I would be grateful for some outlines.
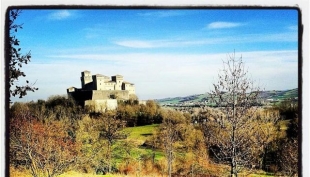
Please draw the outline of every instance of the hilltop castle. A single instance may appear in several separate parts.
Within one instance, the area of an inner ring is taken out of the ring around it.
[[[128,82],[124,81],[123,76],[119,75],[111,76],[111,78],[100,74],[92,75],[90,71],[83,71],[80,78],[81,80],[81,88],[71,87],[67,89],[67,93],[69,97],[71,97],[84,106],[87,105],[92,105],[105,104],[108,109],[115,109],[117,105],[117,100],[128,100],[130,97],[135,95],[135,87],[133,83]]]

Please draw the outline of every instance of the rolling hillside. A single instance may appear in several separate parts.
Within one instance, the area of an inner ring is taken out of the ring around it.
[[[155,100],[160,104],[162,105],[173,104],[182,104],[186,102],[189,103],[202,103],[208,100],[208,93],[204,94],[199,94],[182,97],[167,98]],[[294,89],[289,90],[285,90],[279,91],[280,90],[263,91],[260,95],[261,98],[265,100],[269,100],[280,101],[287,99],[294,98],[298,98],[298,89],[296,88]]]

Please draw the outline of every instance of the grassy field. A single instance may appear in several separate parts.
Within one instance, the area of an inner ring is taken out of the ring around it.
[[[128,139],[139,142],[142,144],[146,141],[148,137],[152,136],[155,130],[159,125],[157,124],[153,124],[151,125],[141,126],[133,127],[129,127],[124,129],[124,133],[125,132],[129,134]]]
[[[152,136],[156,129],[159,125],[157,124],[153,124],[151,125],[142,126],[132,127],[128,127],[123,130],[125,132],[129,134],[129,135],[127,138],[128,141],[133,141],[136,146],[136,148],[132,150],[132,154],[134,158],[137,158],[142,155],[155,153],[155,159],[158,160],[159,160],[164,157],[164,153],[162,151],[155,149],[151,149],[143,146],[146,140]]]

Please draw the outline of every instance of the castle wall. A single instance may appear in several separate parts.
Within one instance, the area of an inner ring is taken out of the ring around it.
[[[85,102],[85,106],[89,108],[91,110],[98,111],[102,111],[104,112],[106,110],[114,110],[116,109],[118,104],[117,105],[117,100],[113,99],[108,99],[104,100],[86,100]]]
[[[104,87],[106,88],[103,90],[114,90],[115,84],[114,82],[108,82],[104,83],[106,85]]]
[[[114,85],[113,87],[109,86],[112,84],[108,81],[111,79],[107,76],[102,75],[100,74],[96,74],[98,75],[94,75],[92,76],[93,80],[94,87],[93,90],[113,90],[110,88],[114,88]]]
[[[124,86],[124,90],[130,91],[129,92],[129,94],[135,94],[135,86],[133,84],[129,83],[125,83]]]
[[[98,100],[109,99],[114,96],[115,97],[118,99],[122,99],[125,100],[129,99],[129,91],[123,90],[93,90],[92,99],[93,100]]]

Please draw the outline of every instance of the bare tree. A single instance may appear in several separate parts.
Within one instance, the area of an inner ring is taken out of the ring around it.
[[[260,91],[259,87],[255,86],[253,81],[248,78],[248,71],[244,69],[244,64],[241,57],[238,59],[235,58],[235,53],[228,55],[227,61],[223,61],[223,70],[220,71],[218,75],[218,82],[214,84],[214,89],[210,94],[211,99],[217,106],[221,113],[214,114],[212,122],[205,123],[205,136],[209,138],[209,148],[215,157],[222,162],[228,163],[230,167],[230,176],[237,176],[241,169],[250,164],[252,154],[251,149],[255,145],[252,134],[255,126],[252,121],[254,117],[255,109]]]
[[[164,139],[165,143],[164,144],[167,161],[167,164],[168,176],[171,177],[172,173],[172,163],[174,158],[173,151],[174,153],[174,149],[173,145],[176,140],[177,133],[171,120],[172,119],[165,119],[163,123],[165,127],[165,132]]]

